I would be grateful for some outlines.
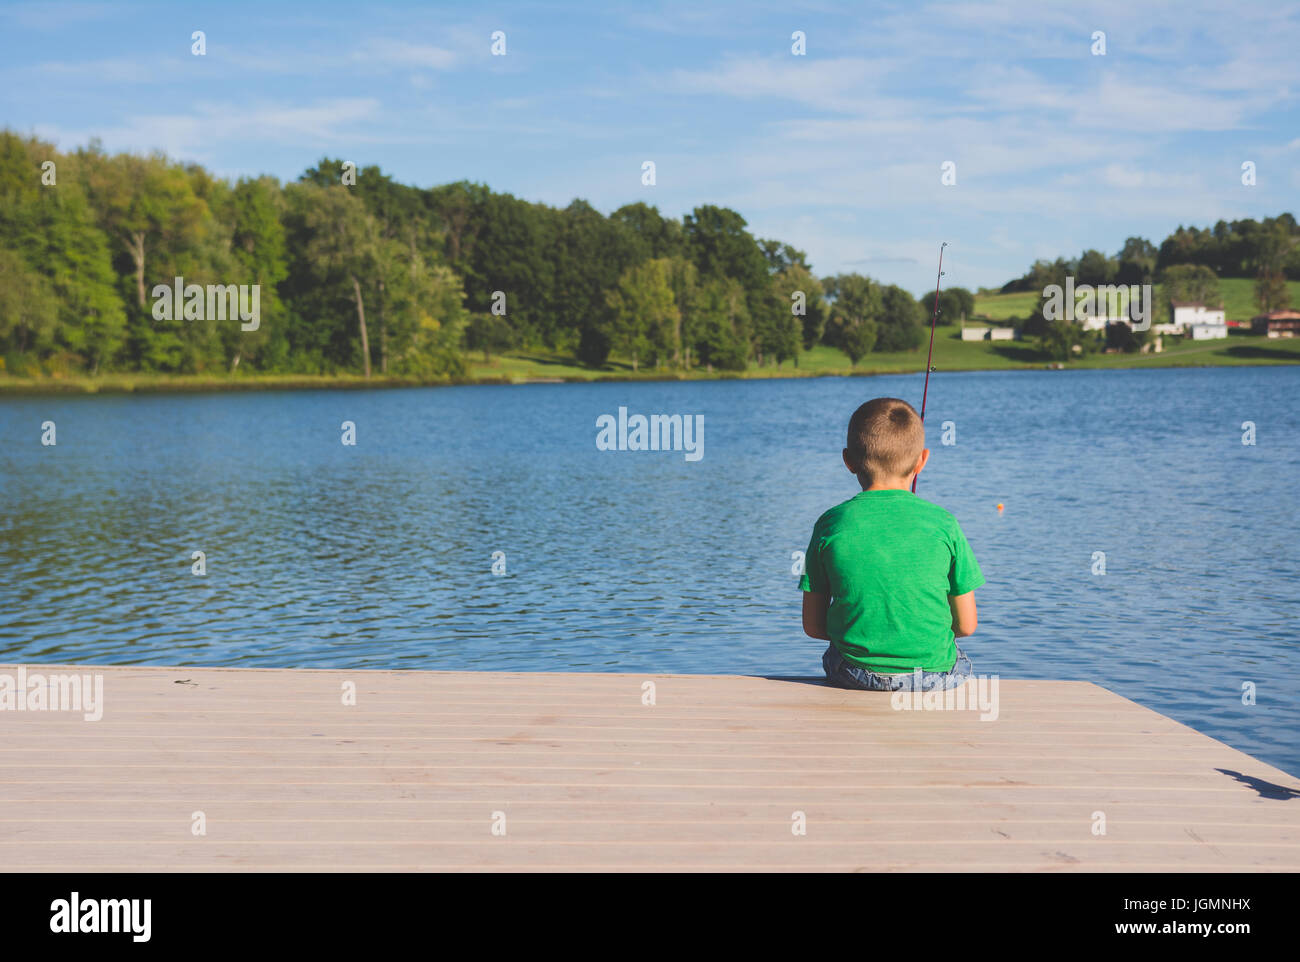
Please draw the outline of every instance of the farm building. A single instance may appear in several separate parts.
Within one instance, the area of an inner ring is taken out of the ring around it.
[[[1193,302],[1171,301],[1169,322],[1152,325],[1152,332],[1159,334],[1181,334],[1196,340],[1213,339],[1227,336],[1227,323],[1225,311],[1221,308],[1208,308],[1203,302]]]
[[[1253,334],[1264,334],[1271,338],[1300,336],[1300,312],[1292,310],[1279,310],[1256,316],[1252,320],[1251,325]]]
[[[961,331],[961,340],[967,341],[992,340],[996,341],[1016,339],[1016,329],[1012,327],[999,327],[977,326],[975,327],[963,327]]]

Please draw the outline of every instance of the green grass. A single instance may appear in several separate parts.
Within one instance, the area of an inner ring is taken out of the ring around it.
[[[318,389],[396,387],[416,386],[427,383],[458,383],[450,379],[433,382],[412,378],[376,376],[369,379],[353,374],[327,375],[282,375],[245,373],[237,375],[190,375],[138,373],[134,374],[110,374],[93,377],[79,374],[40,377],[0,375],[0,395],[51,394],[194,392],[240,390]],[[459,383],[470,383],[470,378],[462,378]]]
[[[926,345],[915,351],[868,354],[855,367],[841,351],[822,345],[801,354],[798,363],[769,364],[739,372],[678,371],[643,367],[633,374],[630,364],[615,358],[600,369],[589,369],[568,355],[538,351],[518,352],[484,361],[481,354],[469,358],[466,377],[435,380],[376,376],[368,380],[357,374],[325,375],[198,375],[112,374],[93,378],[82,375],[37,378],[0,375],[0,397],[27,394],[187,392],[251,390],[399,387],[425,384],[518,383],[559,380],[568,381],[754,378],[911,373],[925,370]],[[1300,364],[1300,338],[1274,339],[1234,332],[1227,340],[1193,342],[1177,337],[1164,337],[1162,354],[1096,354],[1066,362],[1068,368],[1119,369],[1146,367]],[[937,371],[1042,369],[1048,362],[1030,341],[962,341],[955,325],[937,329],[934,346],[934,365]]]
[[[1162,339],[1164,350],[1159,354],[1094,354],[1066,363],[1071,368],[1109,368],[1291,364],[1300,363],[1300,338],[1273,339],[1234,332],[1227,340],[1196,342],[1167,336]],[[916,352],[870,353],[853,366],[841,351],[822,345],[801,354],[797,367],[790,362],[712,376],[750,378],[924,372],[926,351],[925,343]],[[939,327],[935,336],[933,364],[937,370],[995,370],[1042,369],[1050,360],[1039,353],[1032,341],[962,341],[957,327]],[[535,354],[494,359],[492,366],[476,365],[472,373],[477,376],[493,373],[521,379],[558,378],[584,380],[633,378],[630,366],[615,361],[599,372],[580,367],[574,359],[550,358],[543,360]],[[699,379],[711,377],[707,372],[694,371],[689,374],[641,369],[638,376],[647,379]]]
[[[1034,310],[1040,296],[1038,292],[1017,293],[983,296],[977,295],[975,299],[974,317],[967,320],[978,323],[982,314],[992,321],[1026,317]],[[1220,290],[1223,300],[1227,319],[1248,321],[1259,313],[1254,296],[1254,280],[1247,278],[1229,278],[1220,280]],[[1300,281],[1289,281],[1288,288],[1291,305],[1300,305]],[[1153,299],[1158,301],[1161,285],[1156,284],[1153,290]],[[1168,319],[1153,319],[1157,324]]]

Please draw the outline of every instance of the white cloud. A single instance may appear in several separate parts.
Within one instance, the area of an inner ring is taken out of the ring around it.
[[[173,157],[202,160],[235,144],[289,143],[315,148],[374,141],[361,132],[362,123],[372,120],[379,109],[379,102],[365,97],[330,101],[309,106],[265,105],[254,108],[238,108],[225,105],[197,105],[191,114],[133,115],[117,126],[74,131],[53,125],[37,125],[37,133],[67,148],[88,142],[92,137],[99,137],[108,151],[160,150]]]
[[[367,42],[362,48],[351,55],[352,60],[370,65],[384,67],[419,68],[435,70],[448,70],[457,64],[458,56],[454,51],[431,45],[386,39],[375,39]]]
[[[889,59],[838,58],[825,60],[791,56],[774,58],[731,56],[719,67],[705,70],[676,69],[669,76],[669,89],[690,94],[711,93],[740,98],[790,100],[820,109],[858,113],[870,109],[872,105],[870,95],[882,77],[899,65],[900,61]]]
[[[45,82],[64,80],[83,81],[95,84],[139,84],[160,82],[165,76],[174,75],[179,62],[174,60],[111,58],[88,61],[49,61],[37,64],[30,69]]]

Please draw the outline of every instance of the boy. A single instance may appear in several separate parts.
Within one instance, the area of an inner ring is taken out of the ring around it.
[[[912,494],[909,487],[928,461],[922,420],[909,403],[896,398],[878,398],[859,406],[850,419],[843,463],[859,480],[862,492],[822,514],[814,526],[799,587],[803,590],[803,627],[808,636],[831,642],[822,659],[828,683],[843,688],[886,691],[957,687],[971,676],[972,664],[953,639],[972,635],[978,622],[973,591],[986,582],[956,519],[947,511]]]

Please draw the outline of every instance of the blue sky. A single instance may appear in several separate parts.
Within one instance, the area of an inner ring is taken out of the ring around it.
[[[981,3],[346,3],[16,3],[0,2],[0,124],[71,149],[99,136],[107,150],[162,151],[227,176],[268,173],[289,181],[324,155],[380,166],[399,180],[424,186],[466,179],[560,207],[580,196],[604,212],[641,199],[676,217],[705,202],[735,207],[758,236],[779,238],[807,251],[817,274],[855,270],[918,292],[932,286],[939,241],[948,240],[945,283],[992,287],[1022,273],[1034,258],[1076,254],[1088,246],[1114,253],[1131,234],[1158,241],[1177,225],[1300,211],[1300,6],[1288,3],[1062,3],[1046,0]],[[491,33],[505,31],[507,56],[491,56]],[[1257,164],[1257,186],[1241,184],[1242,162]],[[206,56],[190,54],[194,30],[206,32]],[[640,183],[644,160],[657,164],[656,186]],[[790,53],[795,30],[806,33],[806,56]],[[956,185],[939,182],[944,161],[956,163]],[[1106,55],[1090,53],[1096,30],[1106,32]]]

